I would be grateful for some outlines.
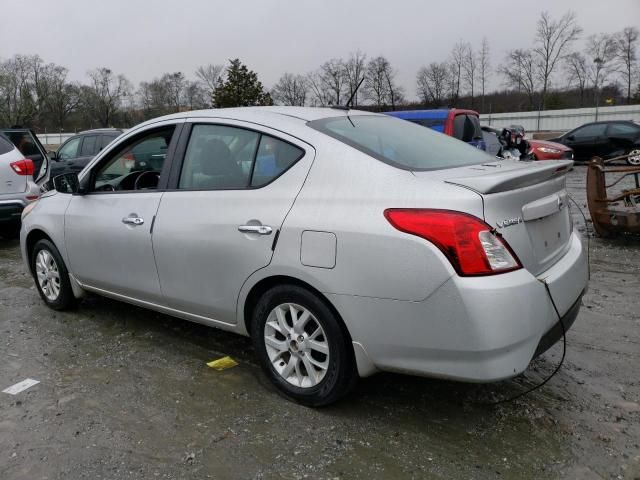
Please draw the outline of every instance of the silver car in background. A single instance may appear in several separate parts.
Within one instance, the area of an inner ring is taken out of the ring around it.
[[[20,220],[23,209],[38,198],[40,194],[40,186],[48,180],[48,160],[45,155],[41,154],[40,166],[36,173],[36,166],[33,160],[20,151],[4,133],[0,132],[0,237],[16,237],[20,229]],[[25,143],[33,136],[28,130],[18,132],[21,137],[25,136]]]
[[[310,406],[327,405],[347,393],[358,378],[383,370],[486,383],[514,376],[526,369],[531,360],[557,341],[576,318],[588,278],[587,259],[580,239],[572,225],[564,179],[572,161],[524,162],[500,161],[459,141],[405,121],[383,115],[326,108],[256,107],[179,113],[149,121],[131,129],[99,154],[79,175],[71,174],[54,179],[56,188],[24,211],[21,252],[45,303],[55,309],[67,309],[86,292],[96,293],[193,321],[251,336],[263,370],[284,395]]]

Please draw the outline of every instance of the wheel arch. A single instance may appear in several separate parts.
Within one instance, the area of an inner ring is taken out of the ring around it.
[[[52,243],[60,250],[51,237],[45,232],[38,228],[33,229],[27,234],[25,244],[29,270],[33,274],[31,257],[33,249],[35,245],[39,240],[46,239]]]
[[[261,279],[252,286],[246,296],[241,306],[241,318],[242,324],[247,333],[251,336],[251,319],[255,308],[259,300],[264,293],[270,289],[276,286],[289,284],[297,286],[305,289],[317,296],[334,314],[338,320],[343,332],[351,343],[352,338],[344,320],[338,310],[326,296],[318,289],[309,283],[298,278],[288,275],[272,275]]]

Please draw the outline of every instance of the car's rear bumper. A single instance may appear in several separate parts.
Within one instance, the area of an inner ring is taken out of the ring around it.
[[[10,223],[19,222],[21,217],[22,212],[26,204],[25,202],[18,200],[0,200],[0,223]]]
[[[333,294],[327,294],[342,316],[356,345],[356,355],[360,375],[366,375],[378,370],[384,370],[476,382],[488,382],[512,377],[524,371],[543,342],[545,350],[558,340],[555,327],[561,314],[567,328],[572,324],[579,309],[581,296],[586,287],[586,259],[579,239],[575,234],[568,251],[552,268],[555,275],[537,278],[524,269],[500,275],[485,277],[451,277],[423,301],[417,302]],[[566,287],[570,281],[575,281],[577,290]]]

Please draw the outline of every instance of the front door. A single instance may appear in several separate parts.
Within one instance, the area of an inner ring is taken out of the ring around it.
[[[176,124],[169,124],[132,135],[113,147],[89,172],[88,191],[83,195],[74,195],[65,214],[65,242],[71,270],[81,283],[91,287],[149,302],[160,303],[162,298],[152,247],[151,232],[162,194],[158,189],[160,180],[168,175],[167,153],[172,151],[172,140],[175,144]],[[155,162],[148,162],[149,155],[154,155]]]
[[[242,285],[251,274],[270,263],[277,234],[303,183],[314,157],[313,148],[284,134],[245,128],[242,122],[229,122],[225,124],[193,124],[179,174],[161,200],[153,235],[153,242],[162,290],[169,307],[192,314],[228,323],[235,323],[236,303]]]
[[[606,124],[593,123],[579,128],[568,134],[565,139],[564,143],[574,150],[574,158],[579,161],[586,161],[594,156],[603,154],[607,141],[605,136]]]

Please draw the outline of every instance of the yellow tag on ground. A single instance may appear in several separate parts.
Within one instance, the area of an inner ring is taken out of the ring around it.
[[[235,360],[228,356],[211,361],[207,363],[207,367],[208,366],[217,370],[220,371],[237,366],[239,364]]]

